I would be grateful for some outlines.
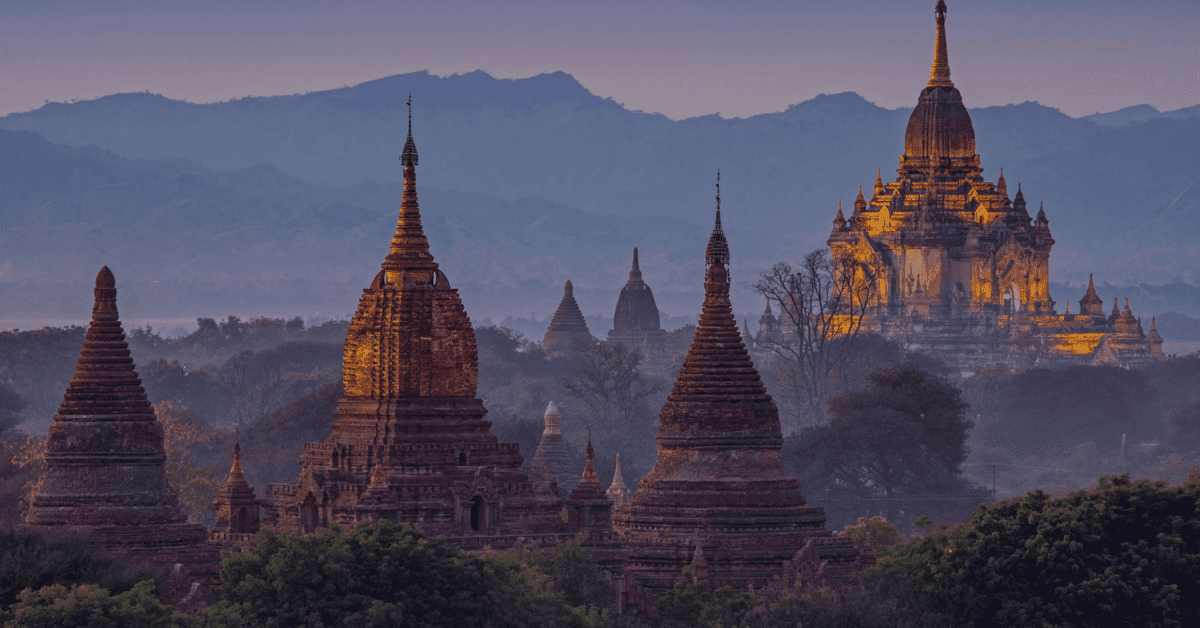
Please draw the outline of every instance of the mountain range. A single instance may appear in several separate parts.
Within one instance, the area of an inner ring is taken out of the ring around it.
[[[869,189],[877,170],[894,169],[910,110],[879,108],[853,93],[820,96],[776,113],[731,120],[714,115],[675,121],[597,97],[564,72],[517,80],[495,79],[480,71],[441,78],[421,71],[328,91],[195,105],[150,94],[119,94],[84,102],[58,103],[1,118],[0,175],[0,303],[29,310],[70,310],[89,297],[68,294],[105,262],[130,284],[128,306],[163,315],[219,315],[234,310],[275,314],[349,311],[385,253],[400,196],[398,155],[406,130],[408,93],[414,97],[412,126],[421,158],[418,176],[423,213],[435,256],[478,317],[551,313],[569,277],[585,312],[610,312],[628,269],[631,247],[640,247],[643,270],[664,311],[683,316],[698,308],[703,240],[711,224],[716,170],[722,173],[722,208],[733,248],[738,309],[759,310],[751,285],[758,272],[779,260],[795,261],[824,243],[838,203],[850,204],[861,182]],[[1051,270],[1056,281],[1079,285],[1090,270],[1110,285],[1200,285],[1200,106],[1167,113],[1143,106],[1076,119],[1035,103],[970,109],[987,178],[994,181],[1002,165],[1010,187],[1020,182],[1030,203],[1043,202],[1056,240]]]

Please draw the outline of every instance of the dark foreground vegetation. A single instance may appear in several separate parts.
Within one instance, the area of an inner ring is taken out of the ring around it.
[[[656,615],[640,619],[614,613],[616,587],[588,558],[577,541],[505,554],[466,555],[408,525],[362,524],[348,531],[331,528],[309,536],[261,531],[252,547],[227,552],[212,599],[190,617],[158,602],[159,581],[92,552],[81,538],[48,539],[26,532],[0,532],[0,624],[3,628],[90,626],[210,628],[384,626],[603,627],[648,626],[652,628],[873,627],[1096,626],[1183,627],[1200,622],[1200,469],[1193,468],[1187,480],[1175,485],[1120,476],[1100,478],[1097,486],[1056,499],[1040,491],[978,508],[967,523],[947,527],[919,518],[919,533],[904,541],[895,527],[881,518],[865,519],[842,533],[877,555],[878,565],[845,588],[806,590],[777,585],[742,592],[713,587],[684,570],[676,586],[657,603]]]

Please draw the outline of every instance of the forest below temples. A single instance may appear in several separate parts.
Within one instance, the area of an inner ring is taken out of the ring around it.
[[[834,482],[830,469],[846,464],[853,445],[888,428],[878,425],[857,425],[854,432],[836,433],[829,418],[799,424],[785,404],[780,403],[786,437],[783,456],[811,504],[825,507],[832,530],[854,524],[859,517],[888,513],[909,532],[916,517],[924,514],[947,524],[966,520],[976,504],[1041,488],[1058,495],[1090,485],[1100,475],[1123,473],[1179,481],[1190,464],[1200,460],[1200,354],[1173,358],[1142,370],[1090,367],[1015,372],[997,367],[951,385],[964,404],[961,440],[945,445],[964,452],[946,472],[914,473],[885,495],[875,478]],[[195,468],[180,493],[193,492],[193,520],[207,520],[209,495],[225,477],[234,440],[241,439],[246,477],[261,495],[267,483],[292,481],[300,470],[296,459],[303,443],[325,439],[341,389],[342,344],[348,323],[339,320],[308,327],[301,318],[241,320],[232,316],[223,320],[199,319],[196,332],[168,339],[147,328],[128,330],[129,345],[147,392],[177,442],[176,463]],[[658,411],[664,403],[683,356],[670,365],[625,354],[548,358],[539,344],[499,326],[476,329],[479,351],[479,389],[495,434],[502,442],[516,442],[527,465],[540,441],[543,411],[551,400],[561,409],[564,438],[575,466],[581,470],[589,430],[597,451],[596,470],[605,486],[612,476],[614,456],[620,452],[626,484],[632,489],[654,463]],[[45,433],[71,376],[85,329],[76,327],[0,332],[0,422],[9,455],[20,453],[22,443]],[[871,370],[914,363],[935,382],[949,372],[927,355],[907,355],[883,339],[867,335],[859,340],[855,367],[832,388],[840,394],[868,394]],[[19,504],[33,468],[5,463],[0,498]],[[920,467],[916,446],[887,452],[903,465]],[[769,389],[777,385],[778,376],[766,361],[758,366]],[[628,369],[624,388],[608,383],[609,369]],[[691,326],[672,333],[690,335]]]

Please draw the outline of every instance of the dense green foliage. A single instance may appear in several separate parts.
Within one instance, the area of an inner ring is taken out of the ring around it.
[[[896,546],[876,570],[881,575],[911,583],[910,596],[917,606],[944,617],[946,626],[1188,626],[1200,623],[1200,478],[1194,473],[1188,482],[1174,486],[1146,480],[1131,481],[1128,476],[1101,478],[1097,488],[1054,499],[1040,490],[977,510],[970,521]]]
[[[703,581],[693,582],[690,568],[684,568],[681,581],[656,602],[657,616],[651,622],[654,628],[751,628],[796,626],[830,628],[905,628],[925,625],[926,618],[918,611],[897,603],[881,594],[877,588],[854,588],[838,591],[827,589],[811,589],[801,590],[770,586],[763,589],[738,592],[727,586],[715,588]]]
[[[513,557],[478,557],[454,551],[412,526],[381,523],[377,526],[361,524],[348,533],[329,528],[314,535],[260,533],[254,546],[247,551],[233,553],[222,565],[221,584],[216,593],[220,603],[204,612],[207,616],[239,617],[253,626],[292,628],[304,626],[497,626],[587,626],[588,610],[573,611],[555,592],[553,583],[541,570],[523,564]],[[593,610],[590,617],[598,622],[600,615]]]
[[[115,595],[97,585],[74,585],[69,588],[60,584],[43,587],[37,590],[29,589],[22,592],[17,603],[0,613],[3,628],[184,628],[192,624],[190,618],[163,604],[156,595],[154,581],[146,580],[138,583],[129,590]]]
[[[959,511],[969,512],[976,504],[987,499],[987,494],[966,484],[959,474],[967,453],[965,443],[971,423],[965,416],[967,407],[954,385],[909,363],[876,369],[868,375],[869,387],[839,395],[830,402],[830,423],[803,429],[797,437],[788,439],[782,454],[791,471],[796,474],[809,501],[825,506],[830,518],[848,525],[864,514],[884,513],[889,521],[910,520],[918,514],[936,512],[941,519],[956,520]]]
[[[88,544],[85,536],[48,536],[26,531],[0,530],[0,608],[13,604],[22,590],[28,588],[38,589],[46,586],[92,584],[117,592],[129,591],[138,581],[151,577],[148,573],[134,571],[122,563],[100,554]]]

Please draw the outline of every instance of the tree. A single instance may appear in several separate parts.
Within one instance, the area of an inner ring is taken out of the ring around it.
[[[902,497],[908,501],[932,494],[940,499],[956,494],[967,500],[983,497],[965,489],[959,474],[967,453],[965,442],[971,423],[965,416],[966,406],[955,386],[910,364],[874,370],[869,376],[872,387],[840,395],[830,402],[831,422],[826,425],[807,428],[788,443],[784,455],[801,480],[801,485],[814,501],[820,502],[820,495],[830,498],[883,499],[887,520],[896,521],[896,501]],[[912,511],[914,504],[909,504],[905,510]]]
[[[828,383],[835,376],[844,377],[865,315],[875,297],[877,272],[874,265],[846,259],[832,260],[824,248],[808,253],[799,270],[782,261],[763,273],[754,288],[779,310],[781,333],[777,338],[764,338],[765,346],[777,357],[774,363],[783,385],[776,389],[786,397],[785,407],[792,406],[800,416],[808,416],[808,421],[800,420],[800,425],[816,423],[824,414]]]
[[[161,602],[155,593],[153,580],[140,581],[130,590],[114,595],[98,585],[74,585],[69,588],[60,584],[43,587],[37,590],[27,589],[21,593],[16,604],[0,613],[4,628],[75,628],[85,626],[91,628],[183,628],[189,625],[189,618]]]
[[[576,366],[562,382],[564,393],[581,401],[586,410],[589,424],[597,430],[599,437],[615,451],[628,451],[651,439],[656,426],[653,420],[654,409],[650,405],[650,399],[664,388],[662,380],[645,376],[642,370],[642,352],[618,343],[579,342],[575,346]]]
[[[906,583],[907,599],[954,626],[1183,626],[1200,624],[1200,473],[1195,469],[1187,482],[1174,486],[1146,480],[1131,481],[1128,475],[1100,478],[1096,489],[1077,491],[1056,500],[1040,490],[988,506],[980,506],[968,522],[894,546],[891,556],[877,565],[875,575]]]
[[[0,437],[5,437],[20,421],[20,414],[26,405],[25,400],[20,397],[17,393],[4,383],[0,383]]]
[[[121,592],[130,590],[136,583],[151,577],[150,572],[136,571],[119,561],[99,553],[83,535],[44,535],[32,531],[0,530],[0,609],[16,603],[22,590],[39,588],[56,584],[69,586],[84,584],[98,585],[110,591]]]
[[[360,524],[347,533],[331,527],[312,535],[278,534],[268,529],[259,533],[253,546],[246,551],[232,553],[223,563],[216,607],[204,613],[239,615],[250,625],[268,628],[303,626],[418,626],[425,628],[468,626],[585,626],[584,621],[553,594],[549,578],[541,571],[525,569],[514,557],[504,558],[471,556],[448,548],[439,540],[430,538],[414,526],[381,522],[376,525]]]
[[[185,407],[169,401],[162,401],[154,405],[156,416],[163,428],[166,457],[165,465],[168,481],[177,493],[181,509],[191,522],[202,522],[212,509],[212,503],[221,484],[221,480],[214,470],[199,465],[194,449],[198,447],[212,449],[215,435],[198,421],[196,417]]]

